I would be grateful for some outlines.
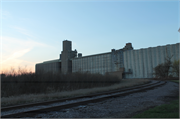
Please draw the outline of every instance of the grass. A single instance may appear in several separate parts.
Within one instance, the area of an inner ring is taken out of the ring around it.
[[[71,91],[66,91],[58,92],[60,91],[46,93],[36,94],[25,94],[17,96],[2,97],[1,100],[1,105],[2,107],[6,106],[10,106],[14,105],[30,103],[37,102],[46,101],[50,100],[59,99],[67,97],[72,97],[77,96],[86,95],[94,93],[106,91],[118,89],[126,87],[130,87],[136,85],[143,84],[149,81],[148,79],[125,79],[118,83],[117,83],[113,85],[102,87],[97,87],[85,89],[79,89]]]
[[[172,101],[170,104],[166,104],[159,106],[156,107],[143,112],[143,113],[135,115],[133,118],[179,118],[179,100],[174,100],[176,101]]]
[[[170,81],[174,82],[179,83],[179,77],[167,77],[165,78],[153,78],[153,80],[157,80],[166,81]]]
[[[179,80],[169,80],[173,82],[179,83]]]
[[[106,74],[104,75],[98,74],[82,73],[76,72],[78,73],[71,73],[67,74],[57,73],[48,72],[44,73],[42,72],[36,73],[28,72],[24,69],[20,69],[16,73],[13,69],[7,73],[1,74],[1,105],[2,107],[6,106],[10,106],[19,104],[23,104],[37,102],[45,101],[64,98],[67,97],[71,97],[85,95],[100,92],[118,89],[120,88],[132,86],[140,84],[142,84],[148,81],[147,79],[132,79],[120,80],[118,77]]]
[[[169,80],[169,81],[174,80],[179,80],[179,77],[170,77],[158,78],[154,77],[153,80],[160,80],[164,81]]]
[[[53,92],[72,91],[74,90],[90,88],[99,87],[103,87],[112,85],[118,83],[122,82],[121,81],[118,77],[106,74],[106,75],[97,74],[83,73],[68,73],[70,74],[54,73],[51,72],[43,73],[44,72],[38,73],[24,72],[20,74],[7,74],[1,75],[1,97],[5,97],[16,96],[27,94],[39,94]]]

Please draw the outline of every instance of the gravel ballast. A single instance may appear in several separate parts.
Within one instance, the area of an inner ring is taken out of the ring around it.
[[[144,110],[160,105],[167,103],[172,100],[177,99],[178,99],[179,91],[179,84],[177,83],[171,82],[167,82],[166,84],[150,90],[142,92],[132,94],[125,96],[113,98],[108,99],[104,101],[96,103],[90,103],[87,105],[83,105],[76,107],[71,108],[57,111],[53,111],[45,114],[46,113],[39,114],[34,117],[37,118],[110,118],[122,118],[131,117],[138,113],[142,112]]]

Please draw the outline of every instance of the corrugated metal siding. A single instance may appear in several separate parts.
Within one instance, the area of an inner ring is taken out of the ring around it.
[[[54,62],[50,63],[46,63],[36,64],[36,72],[40,71],[49,72],[60,72],[60,62]]]
[[[152,52],[152,48],[150,47],[151,48],[147,48],[147,62],[146,62],[148,67],[147,74],[148,75],[147,78],[152,78],[153,74],[152,76],[153,68],[153,61]]]
[[[111,68],[110,66],[111,60],[111,55],[110,53],[108,54],[103,54],[92,56],[86,57],[76,58],[72,59],[72,64],[73,68],[72,72],[79,72],[77,71],[84,72],[96,73],[105,74],[107,72],[109,72]],[[80,68],[81,70],[78,69]]]
[[[125,78],[152,78],[153,76],[153,72],[154,72],[153,68],[157,66],[157,65],[165,62],[165,59],[163,59],[167,56],[168,53],[168,56],[173,56],[171,60],[172,61],[177,60],[180,58],[179,55],[179,43],[176,44],[163,46],[162,46],[146,48],[146,49],[133,50],[129,51],[124,51],[124,55],[123,53],[124,59],[124,64],[125,72],[128,72],[128,69],[131,69],[133,73],[134,74],[126,74]],[[166,48],[167,50],[167,55],[166,53]]]

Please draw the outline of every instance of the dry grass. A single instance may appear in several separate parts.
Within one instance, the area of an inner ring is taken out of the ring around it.
[[[173,80],[177,80],[178,82],[179,78],[180,77],[167,77],[163,78],[153,78],[153,80],[159,80],[163,81],[170,80],[168,81]]]
[[[90,88],[108,86],[121,82],[121,81],[118,77],[106,74],[106,75],[97,74],[83,73],[73,73],[65,74],[59,73],[45,72],[47,73],[40,72],[42,73],[22,72],[24,73],[1,75],[1,97],[9,97],[23,95],[28,94],[26,95],[33,94],[40,94],[52,92],[72,91],[74,90]]]
[[[123,79],[120,83],[109,86],[103,87],[97,87],[86,89],[79,89],[72,91],[55,92],[39,94],[26,94],[18,96],[4,97],[1,98],[1,105],[2,107],[7,106],[17,105],[20,104],[31,103],[35,102],[46,101],[51,100],[58,99],[66,97],[72,97],[77,96],[86,95],[99,92],[108,91],[122,88],[127,87],[135,86],[136,85],[143,84],[149,81],[148,79]]]

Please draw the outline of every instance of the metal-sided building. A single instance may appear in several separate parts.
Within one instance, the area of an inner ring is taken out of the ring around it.
[[[169,45],[153,47],[146,48],[142,49],[135,50],[134,51],[131,43],[126,43],[126,46],[123,48],[118,50],[112,49],[111,52],[104,53],[100,54],[86,56],[82,56],[81,52],[77,54],[77,51],[72,51],[71,45],[71,41],[69,41],[65,40],[64,42],[63,40],[63,50],[60,55],[60,58],[55,60],[47,61],[42,63],[36,64],[36,68],[35,71],[37,72],[41,70],[45,71],[46,72],[50,71],[55,72],[69,73],[74,72],[81,72],[98,73],[103,74],[107,73],[119,76],[119,78],[152,78],[153,76],[153,68],[157,66],[158,64],[166,62],[165,61],[165,57],[168,56],[172,56],[173,54],[172,60],[171,58],[172,61],[180,59],[179,54],[179,43]]]

